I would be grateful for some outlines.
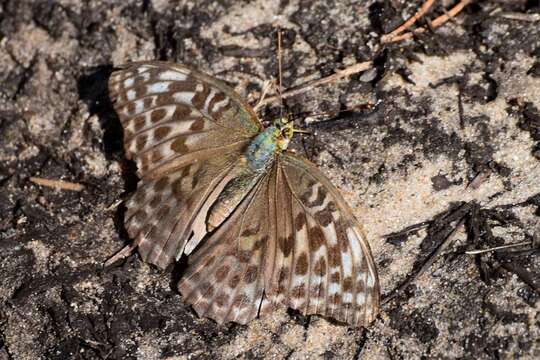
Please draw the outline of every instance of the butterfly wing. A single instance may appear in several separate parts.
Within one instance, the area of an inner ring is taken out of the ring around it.
[[[113,73],[109,81],[109,93],[124,130],[124,145],[127,157],[135,161],[138,168],[138,175],[142,178],[150,177],[157,178],[163,173],[173,171],[195,161],[238,150],[244,147],[246,143],[261,130],[261,124],[253,110],[230,88],[219,80],[182,65],[163,62],[141,62],[131,64],[120,70]]]
[[[210,235],[196,252],[189,257],[188,267],[178,285],[179,290],[183,296],[185,301],[192,305],[199,316],[209,317],[220,323],[231,321],[245,324],[257,316],[264,296],[267,271],[266,267],[271,257],[269,252],[275,225],[270,219],[270,189],[269,184],[273,178],[272,174],[264,174],[232,213],[228,219]]]
[[[271,170],[259,180],[258,184],[228,218],[189,259],[189,266],[179,285],[179,289],[187,302],[191,304],[199,315],[212,318],[220,323],[230,321],[245,323],[260,314],[267,314],[279,305],[297,309],[306,314],[318,314],[356,326],[364,326],[370,323],[378,313],[379,297],[379,287],[375,266],[366,240],[358,223],[338,192],[316,168],[306,161],[291,155],[282,155]]]
[[[183,252],[185,245],[195,230],[197,241],[203,237],[206,230],[204,214],[226,184],[235,176],[240,152],[261,129],[260,122],[249,106],[230,88],[220,81],[185,66],[161,62],[141,62],[128,65],[112,74],[109,83],[109,93],[124,130],[124,145],[127,157],[136,161],[140,180],[137,190],[128,202],[125,221],[129,236],[134,239],[142,258],[146,261],[164,268]]]
[[[288,152],[279,157],[276,185],[277,230],[273,264],[269,266],[272,272],[268,294],[271,302],[284,304],[305,314],[318,314],[357,326],[364,326],[370,323],[378,313],[379,301],[379,285],[376,269],[368,243],[357,220],[344,200],[326,177],[311,163]]]

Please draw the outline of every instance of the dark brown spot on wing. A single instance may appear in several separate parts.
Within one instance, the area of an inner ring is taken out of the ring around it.
[[[205,125],[205,121],[201,118],[200,118],[193,121],[190,126],[190,130],[195,131],[199,131],[203,130]]]
[[[322,231],[319,226],[315,226],[308,229],[308,235],[310,247],[310,251],[317,251],[320,247],[324,245],[325,241],[325,237],[323,232]]]
[[[164,126],[157,128],[154,133],[154,137],[156,141],[160,141],[166,137],[171,131],[171,128],[167,126]]]
[[[145,134],[140,134],[136,139],[136,147],[137,151],[139,151],[143,150],[147,143],[147,135]]]
[[[215,256],[209,256],[206,260],[204,264],[206,266],[210,266],[214,263],[215,259]]]
[[[161,197],[158,193],[158,195],[154,196],[154,198],[150,201],[149,206],[153,209],[155,209],[161,202]]]
[[[307,274],[308,266],[308,261],[306,253],[302,253],[298,258],[298,262],[297,260],[295,271],[297,275],[303,275]]]
[[[240,280],[240,275],[236,274],[229,279],[229,283],[228,284],[230,288],[234,289],[239,284]]]
[[[227,276],[229,272],[230,269],[228,265],[223,265],[219,267],[216,272],[216,279],[218,282],[222,282]]]
[[[328,208],[325,208],[315,213],[315,218],[318,223],[322,226],[326,226],[333,222],[333,218],[331,212]]]
[[[146,117],[141,115],[142,116],[138,116],[133,119],[134,123],[134,129],[137,133],[139,131],[145,126],[146,122]]]
[[[302,229],[306,222],[306,217],[305,213],[301,212],[299,212],[296,217],[295,220],[295,227],[296,231]]]
[[[293,298],[301,298],[305,297],[306,293],[306,291],[304,285],[299,285],[292,289],[291,294]]]
[[[341,259],[341,254],[340,250],[338,246],[333,246],[328,249],[328,257],[329,263],[331,267],[336,267],[340,265]]]
[[[253,265],[248,267],[245,273],[244,279],[247,284],[253,283],[257,278],[258,272],[258,268],[255,266]]]
[[[240,262],[245,263],[249,262],[249,261],[251,257],[252,253],[251,251],[243,250],[239,250],[237,254],[237,257]]]
[[[321,186],[318,187],[317,196],[315,200],[315,201],[309,204],[310,207],[318,207],[322,205],[323,205],[325,199],[327,194],[326,195],[326,190]]]
[[[157,218],[161,218],[162,219],[166,217],[169,213],[171,209],[170,207],[165,205],[160,208],[157,213]]]
[[[133,102],[129,102],[127,105],[127,113],[129,114],[133,114],[135,111],[135,103]],[[129,117],[125,118],[120,120],[126,121],[124,120],[129,119]]]
[[[163,93],[156,97],[155,106],[162,106],[169,105],[175,103],[175,100],[171,95],[167,93]]]
[[[227,304],[229,300],[229,296],[225,293],[222,292],[218,294],[215,299],[216,304],[220,307],[222,307],[226,304]]]
[[[283,237],[279,238],[279,246],[282,252],[284,257],[288,257],[290,253],[291,253],[294,246],[294,236],[295,235],[291,234],[286,237]]]
[[[152,110],[151,117],[151,121],[152,123],[156,123],[160,121],[166,116],[167,112],[165,109],[161,108],[153,111]]]
[[[170,84],[168,90],[169,88],[169,92],[173,93],[178,92],[195,92],[196,82],[192,79],[191,78],[191,82],[189,78],[187,80],[183,81],[176,81]]]
[[[173,118],[180,121],[184,119],[190,115],[192,110],[191,109],[188,105],[182,104],[177,104],[175,110],[174,115],[173,113]]]
[[[203,109],[205,103],[208,96],[210,92],[210,89],[208,85],[204,83],[202,83],[202,91],[196,92],[194,98],[193,96],[192,102],[195,108],[199,109]]]
[[[237,295],[234,299],[233,304],[233,306],[237,307],[241,307],[243,305],[248,303],[249,302],[249,298],[246,295],[242,294],[241,295]]]
[[[179,137],[171,144],[171,149],[176,152],[179,153],[184,154],[188,152],[190,150],[189,149],[186,144],[186,137],[181,137],[183,136]]]
[[[347,277],[343,279],[343,291],[348,292],[352,290],[352,288],[353,282],[351,277]]]
[[[289,276],[289,273],[288,268],[282,268],[279,273],[278,280],[278,281],[280,284],[288,280]]]
[[[169,180],[167,176],[165,176],[161,178],[154,184],[154,191],[159,192],[163,191],[167,186],[169,182]]]
[[[248,225],[243,231],[241,235],[243,237],[247,237],[251,236],[256,235],[259,233],[260,229],[260,224],[255,224],[253,225]]]
[[[318,276],[322,276],[326,275],[326,261],[323,257],[323,259],[318,260],[314,268],[314,271]]]

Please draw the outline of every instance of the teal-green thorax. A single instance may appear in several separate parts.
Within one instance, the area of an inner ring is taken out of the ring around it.
[[[254,138],[244,153],[247,159],[249,167],[254,171],[262,171],[275,160],[276,155],[280,153],[287,148],[292,132],[290,134],[281,128],[281,129],[276,126],[270,126]]]

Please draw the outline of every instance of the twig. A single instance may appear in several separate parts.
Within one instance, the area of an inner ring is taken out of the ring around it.
[[[392,38],[393,38],[409,28],[411,26],[420,18],[426,14],[433,4],[435,0],[427,0],[422,6],[419,10],[404,23],[389,34],[386,34],[381,37],[381,42],[384,43],[392,42]]]
[[[318,86],[334,82],[338,80],[355,74],[370,69],[373,65],[372,61],[365,61],[367,62],[357,63],[342,70],[338,70],[336,73],[326,77],[308,82],[292,88],[286,91],[281,94],[281,98],[285,98],[300,94],[308,91]],[[279,96],[273,95],[275,96],[268,97],[261,102],[261,106],[279,100]]]
[[[467,5],[472,1],[470,0],[462,0],[446,13],[438,17],[434,20],[431,23],[432,28],[435,29],[441,26],[449,20],[457,15]],[[422,27],[413,30],[413,31],[400,35],[395,36],[386,40],[384,43],[388,43],[397,42],[405,40],[410,39],[416,34],[425,32],[427,29],[426,27]]]
[[[402,292],[414,281],[430,267],[435,261],[440,253],[444,251],[451,244],[454,237],[460,227],[464,224],[466,216],[463,216],[455,227],[440,245],[430,254],[428,258],[417,272],[411,276],[403,283],[397,288],[391,292],[391,294],[387,296],[382,300],[382,304],[386,304],[397,296]]]
[[[133,243],[131,243],[123,248],[105,262],[104,265],[105,268],[109,267],[117,261],[125,258],[132,254],[135,249],[137,248],[137,244]]]
[[[514,244],[510,244],[502,245],[500,246],[487,249],[480,249],[468,251],[465,251],[466,254],[471,255],[475,255],[490,252],[516,247],[529,245],[533,245],[532,241],[524,241],[526,242],[522,242]]]
[[[34,183],[38,185],[49,187],[62,190],[78,191],[82,191],[84,189],[84,185],[76,183],[53,179],[48,179],[36,177],[30,177],[29,180]]]
[[[117,208],[124,200],[122,199],[118,199],[115,201],[105,209],[108,211],[109,211]]]
[[[471,189],[475,190],[479,188],[489,177],[491,174],[490,170],[486,170],[478,173],[474,178],[466,187],[467,189]]]
[[[266,80],[263,85],[261,95],[257,103],[253,108],[254,111],[257,112],[263,104],[263,102],[267,95],[269,91],[272,86],[273,82],[269,80]]]
[[[499,17],[511,20],[515,20],[527,22],[536,22],[540,21],[540,14],[537,13],[533,14],[516,13],[510,12],[501,12],[497,13],[498,18]]]
[[[411,225],[400,231],[383,235],[382,237],[385,238],[391,238],[406,235],[412,232],[417,231],[430,225],[432,221],[425,221],[420,223]]]

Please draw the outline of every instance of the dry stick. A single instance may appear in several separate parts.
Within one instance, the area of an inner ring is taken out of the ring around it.
[[[441,26],[449,20],[454,17],[467,5],[472,1],[470,0],[462,0],[445,14],[438,17],[431,22],[432,28],[435,29]],[[401,35],[395,36],[387,40],[386,39],[386,43],[397,42],[409,39],[413,37],[415,33],[416,34],[425,32],[427,29],[424,27],[422,27]]]
[[[319,79],[308,82],[292,88],[290,90],[286,91],[281,94],[281,98],[285,98],[303,93],[308,91],[318,86],[334,82],[338,80],[355,74],[370,69],[373,65],[372,61],[365,61],[367,62],[358,63],[348,67],[342,70],[338,70],[336,73],[324,78]],[[279,99],[279,96],[275,96],[268,97],[262,101],[262,105],[274,102]]]
[[[415,23],[419,19],[426,14],[426,12],[430,9],[434,2],[434,0],[427,0],[417,12],[404,23],[389,34],[386,34],[381,37],[381,42],[386,43],[391,42],[393,38],[401,33],[407,29]]]
[[[63,190],[77,191],[81,191],[84,189],[84,185],[79,184],[60,180],[40,178],[38,177],[30,177],[29,180],[34,183],[39,185],[53,188]]]
[[[464,252],[469,255],[474,255],[491,252],[505,249],[510,248],[524,246],[531,245],[534,243],[531,241],[526,241],[522,242],[513,244],[508,244],[495,247],[487,249],[479,249],[467,251]]]
[[[278,29],[277,37],[278,47],[278,55],[277,53],[278,59],[278,94],[280,102],[280,108],[281,106],[280,112],[284,111],[283,110],[282,88],[282,38],[281,29]]]
[[[253,108],[253,109],[256,113],[262,107],[264,99],[265,99],[270,89],[273,85],[273,82],[269,80],[266,80],[263,85],[261,95],[257,103]]]
[[[386,304],[393,299],[402,292],[414,281],[430,267],[435,261],[439,254],[447,248],[451,244],[453,239],[455,235],[459,229],[464,223],[466,218],[464,215],[452,231],[446,238],[432,253],[418,271],[397,288],[393,290],[391,294],[387,296],[382,300],[382,304]]]
[[[137,247],[137,244],[133,243],[128,245],[123,248],[110,258],[104,263],[104,267],[108,267],[115,263],[117,261],[125,258],[132,254]]]

